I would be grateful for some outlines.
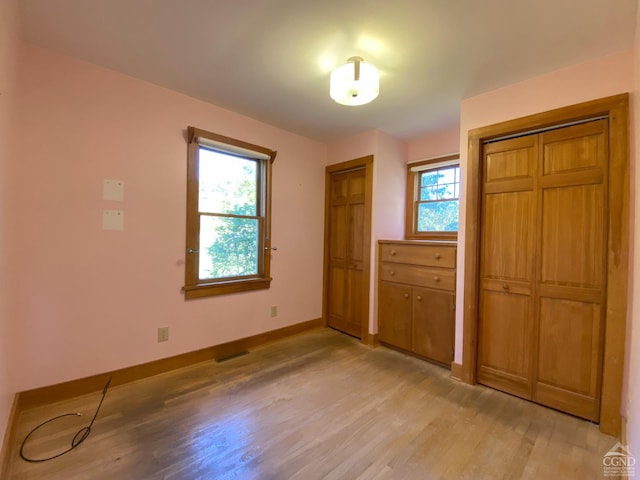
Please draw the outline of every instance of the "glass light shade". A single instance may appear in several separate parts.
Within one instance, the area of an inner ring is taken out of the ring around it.
[[[332,71],[330,78],[330,95],[333,100],[340,104],[352,106],[362,105],[370,102],[378,96],[379,92],[379,74],[377,69],[372,65],[364,63],[359,57],[349,59],[348,63],[341,66]]]

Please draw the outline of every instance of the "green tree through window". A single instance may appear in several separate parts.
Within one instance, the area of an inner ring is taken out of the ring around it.
[[[258,274],[258,257],[259,219],[256,215],[258,208],[257,188],[259,171],[257,161],[238,157],[214,151],[201,147],[199,168],[200,188],[199,210],[201,214],[200,237],[200,252],[206,252],[206,256],[201,257],[199,272],[199,278],[206,279],[224,277],[237,277]]]
[[[419,182],[419,194],[417,214],[417,230],[421,232],[435,232],[458,231],[459,200],[459,190],[460,178],[459,166],[456,165],[424,171],[420,173]]]

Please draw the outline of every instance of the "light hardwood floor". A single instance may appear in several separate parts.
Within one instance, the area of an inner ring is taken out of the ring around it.
[[[127,479],[288,480],[338,479],[353,480],[468,478],[585,479],[602,477],[602,457],[616,442],[615,438],[601,434],[596,425],[481,386],[470,386],[448,378],[450,371],[382,347],[371,349],[352,338],[329,329],[320,329],[254,349],[250,354],[219,363],[207,362],[110,389],[90,437],[72,453],[46,463],[30,464],[20,459],[16,443],[10,479]],[[31,439],[26,453],[43,457],[67,448],[75,432],[90,421],[100,397],[98,393],[20,413],[16,442],[20,442],[32,427],[49,418],[67,412],[82,412],[84,416],[49,425]]]

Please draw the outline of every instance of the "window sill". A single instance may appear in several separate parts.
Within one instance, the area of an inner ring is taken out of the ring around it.
[[[404,237],[408,240],[424,240],[447,241],[457,241],[458,236],[458,232],[423,232],[419,233],[411,232],[412,233],[407,232]]]
[[[261,279],[238,280],[213,283],[206,283],[194,285],[183,286],[185,300],[220,295],[271,288],[270,287],[271,278],[265,279]]]

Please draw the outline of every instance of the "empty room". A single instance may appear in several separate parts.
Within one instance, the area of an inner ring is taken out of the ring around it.
[[[637,0],[444,1],[58,0],[0,0],[0,437],[0,479],[15,479],[335,479],[342,480],[635,478],[640,445],[640,236],[635,231],[640,175],[640,13]]]

